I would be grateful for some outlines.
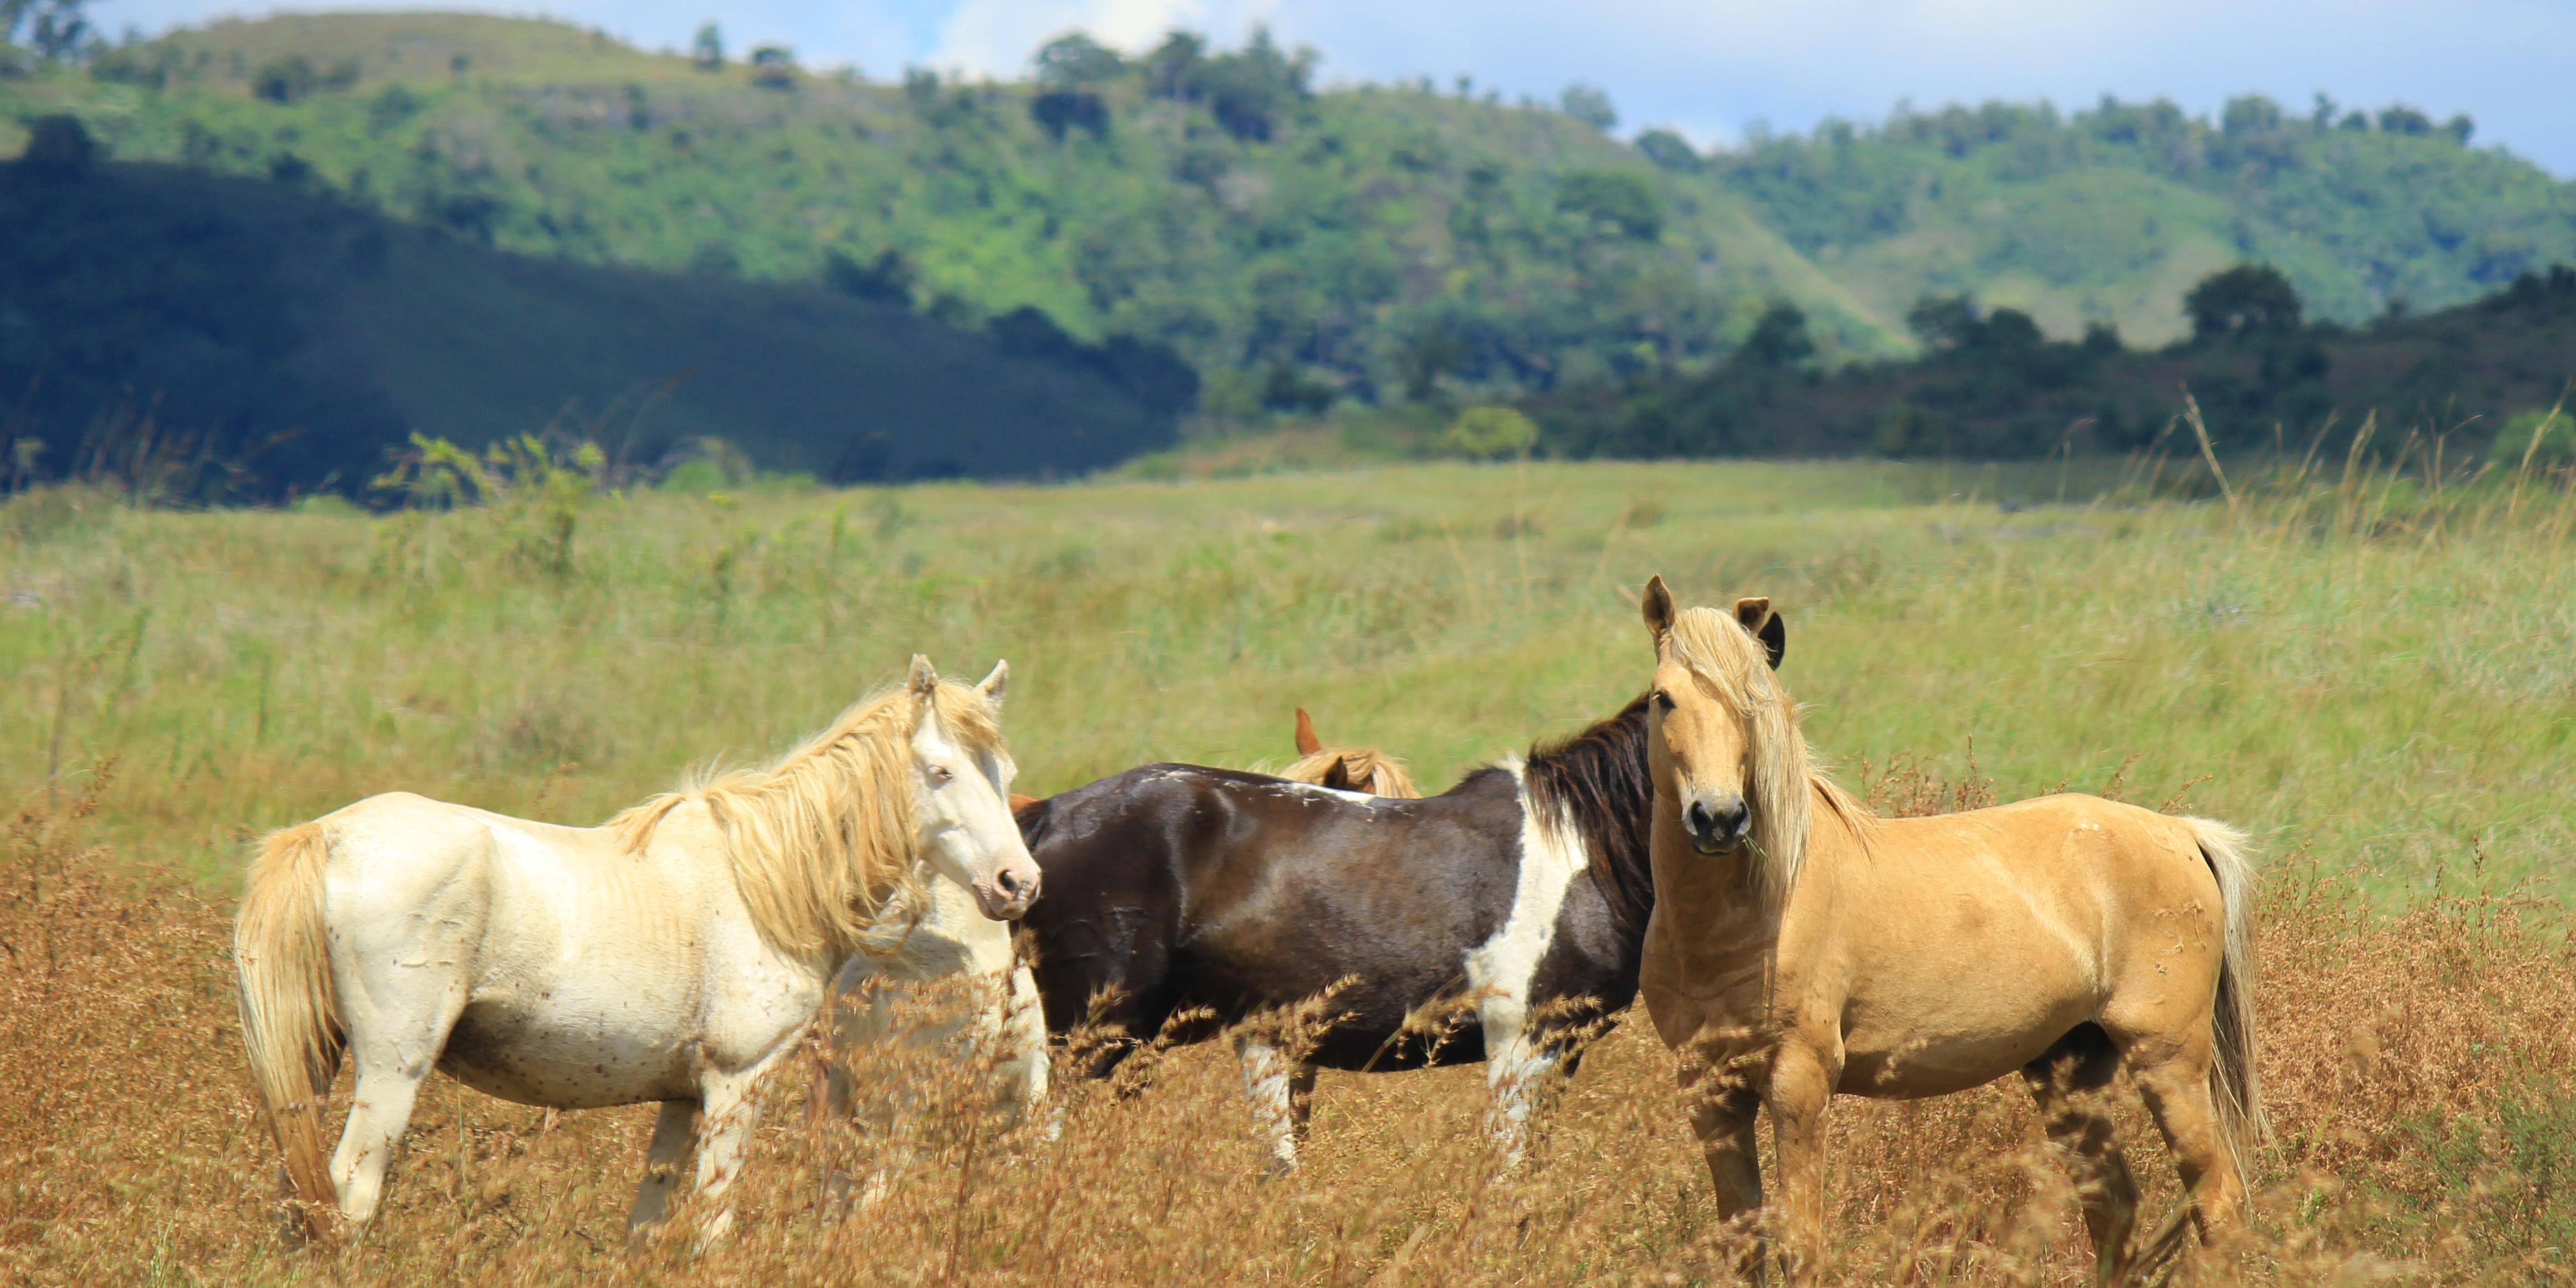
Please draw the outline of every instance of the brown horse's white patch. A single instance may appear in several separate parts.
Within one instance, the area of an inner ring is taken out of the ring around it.
[[[1488,1129],[1513,1162],[1520,1156],[1525,1125],[1540,1083],[1557,1062],[1554,1054],[1530,1043],[1527,1031],[1532,980],[1553,942],[1567,890],[1589,861],[1578,833],[1563,820],[1541,810],[1530,794],[1523,762],[1516,757],[1502,765],[1514,778],[1522,813],[1521,852],[1512,907],[1499,931],[1464,955],[1470,995],[1475,998],[1487,1056],[1489,1088]]]

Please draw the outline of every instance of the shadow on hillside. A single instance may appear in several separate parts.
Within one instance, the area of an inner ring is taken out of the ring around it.
[[[19,477],[160,471],[170,492],[205,499],[257,499],[327,488],[358,492],[413,431],[473,445],[567,420],[636,461],[698,435],[731,439],[766,467],[851,482],[961,476],[1027,478],[1080,473],[1171,444],[1182,407],[1169,386],[1132,389],[1081,353],[1045,354],[819,287],[668,275],[514,256],[316,194],[290,178],[261,182],[154,164],[91,164],[84,152],[63,164],[0,164],[0,431]]]

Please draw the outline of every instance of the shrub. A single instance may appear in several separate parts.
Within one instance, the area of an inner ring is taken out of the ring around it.
[[[1454,419],[1442,437],[1442,445],[1454,454],[1477,459],[1488,459],[1526,454],[1537,441],[1538,429],[1534,422],[1521,412],[1508,406],[1485,405],[1466,408]]]

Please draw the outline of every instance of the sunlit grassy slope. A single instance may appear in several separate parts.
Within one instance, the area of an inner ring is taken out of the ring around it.
[[[2576,735],[2576,577],[2555,492],[2458,504],[2383,477],[2291,503],[2089,501],[2085,479],[1874,464],[1424,467],[1199,483],[602,498],[580,513],[569,574],[522,561],[508,514],[138,513],[74,493],[22,496],[0,514],[0,779],[23,794],[104,755],[122,762],[105,833],[130,858],[171,863],[228,888],[246,834],[394,787],[565,821],[594,821],[706,760],[775,750],[923,652],[955,672],[1013,662],[1009,730],[1027,791],[1055,791],[1151,759],[1246,765],[1285,759],[1291,706],[1308,706],[1328,736],[1410,756],[1428,784],[1609,711],[1638,690],[1649,664],[1633,591],[1653,571],[1697,601],[1768,593],[1790,623],[1786,677],[1820,749],[1851,777],[1911,754],[1956,777],[1970,756],[2006,799],[2065,785],[2184,805],[2252,828],[2276,861],[2358,871],[2389,906],[2474,863],[2566,893]]]

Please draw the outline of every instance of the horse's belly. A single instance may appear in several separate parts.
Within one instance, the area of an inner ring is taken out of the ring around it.
[[[595,1108],[658,1100],[695,1098],[698,1092],[691,1046],[672,1028],[618,1025],[596,1015],[570,1015],[501,1004],[470,1004],[453,1028],[438,1066],[469,1086],[504,1100],[560,1108]]]
[[[1983,1084],[2030,1063],[2076,1026],[2093,1017],[2093,998],[2044,998],[2026,994],[2019,997],[1988,997],[1983,1005],[1952,1006],[1929,1012],[1881,1013],[1857,1007],[1844,1037],[1844,1067],[1837,1089],[1845,1093],[1890,1098],[1911,1098],[1949,1094]]]

